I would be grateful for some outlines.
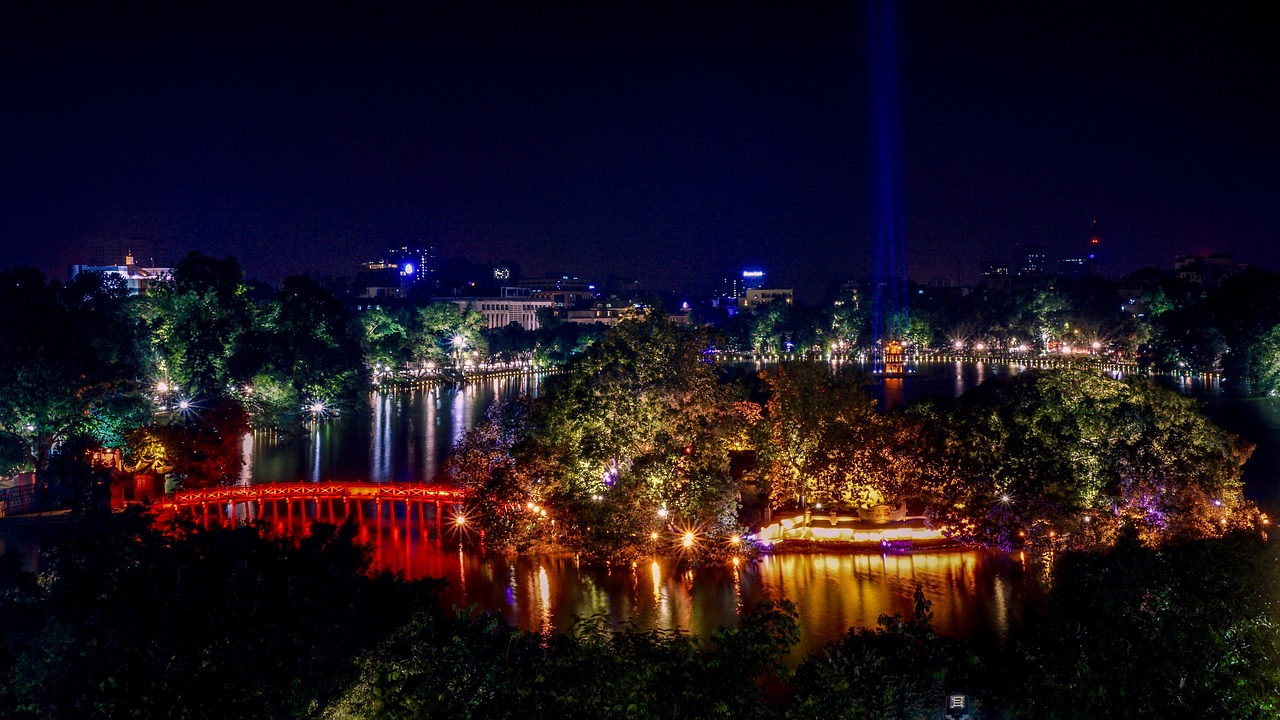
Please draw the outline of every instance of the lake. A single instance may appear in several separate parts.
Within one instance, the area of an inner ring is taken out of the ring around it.
[[[982,551],[955,551],[907,554],[778,554],[736,567],[680,571],[663,558],[615,568],[580,566],[572,556],[484,557],[460,551],[452,537],[405,519],[402,509],[394,522],[361,528],[380,565],[412,577],[446,577],[445,604],[499,613],[514,625],[533,631],[566,630],[577,616],[604,615],[617,622],[634,617],[645,627],[678,628],[706,637],[719,626],[732,623],[762,598],[786,598],[798,603],[802,638],[793,658],[798,660],[852,626],[873,626],[879,614],[911,613],[914,588],[920,584],[934,604],[934,623],[939,633],[998,645],[1034,611],[1043,595],[1043,565],[1021,555]],[[439,479],[451,445],[496,402],[539,391],[540,378],[528,376],[369,394],[366,407],[312,427],[306,436],[286,437],[261,432],[246,436],[244,482],[315,480],[428,481]],[[1174,388],[1202,399],[1211,418],[1259,446],[1245,468],[1247,494],[1274,512],[1280,496],[1275,479],[1280,472],[1280,412],[1274,399],[1233,397],[1218,384],[1168,379]],[[879,378],[869,389],[884,407],[931,397],[953,397],[986,380],[1016,374],[1024,369],[1013,364],[925,363],[913,378]],[[27,552],[38,543],[0,536],[0,546]]]

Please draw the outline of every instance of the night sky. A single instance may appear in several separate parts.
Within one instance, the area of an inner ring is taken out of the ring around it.
[[[151,7],[110,3],[6,7],[0,20],[0,124],[5,171],[0,196],[0,266],[36,265],[57,277],[102,245],[127,244],[140,256],[172,260],[191,249],[239,258],[250,275],[272,280],[297,272],[346,275],[389,245],[425,240],[447,256],[516,261],[528,277],[550,271],[640,277],[649,288],[699,289],[750,263],[812,300],[833,281],[868,274],[873,179],[865,13],[846,3],[595,4],[595,9],[546,4],[415,3],[265,10],[252,4],[170,2]],[[919,281],[939,277],[974,283],[983,257],[1010,255],[1020,241],[1065,255],[1087,244],[1091,220],[1100,223],[1106,274],[1171,263],[1176,252],[1234,251],[1237,259],[1280,269],[1280,60],[1262,4],[1159,3],[1142,10],[1025,2],[916,3],[900,6],[902,154],[909,273]]]

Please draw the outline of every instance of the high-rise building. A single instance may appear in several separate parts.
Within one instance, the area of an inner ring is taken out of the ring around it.
[[[430,281],[438,270],[437,252],[435,246],[419,245],[404,245],[388,248],[387,259],[396,265],[406,285],[412,285],[424,282]]]
[[[1017,254],[1018,266],[1018,274],[1028,276],[1044,274],[1048,269],[1047,256],[1040,247],[1027,245],[1019,245]]]

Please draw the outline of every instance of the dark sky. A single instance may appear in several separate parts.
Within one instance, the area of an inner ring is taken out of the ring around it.
[[[105,3],[6,7],[0,19],[0,126],[5,172],[0,194],[0,266],[37,265],[57,276],[102,244],[123,243],[172,258],[190,249],[238,257],[251,275],[272,279],[299,272],[346,274],[387,246],[421,239],[474,261],[512,259],[530,276],[548,271],[640,277],[650,287],[696,288],[751,263],[810,298],[833,280],[867,275],[872,213],[866,23],[862,7],[846,3],[595,3],[595,10],[544,3],[365,3],[342,10],[320,3],[286,9],[211,2],[170,2],[151,6]],[[1280,268],[1280,62],[1263,4],[1145,3],[1146,9],[1055,2],[904,3],[900,9],[902,148],[908,265],[912,278],[974,280],[983,257],[1010,255],[1020,241],[1063,255],[1087,243],[1091,220],[1099,222],[1111,275],[1146,265],[1170,266],[1175,253],[1226,250],[1242,260]]]

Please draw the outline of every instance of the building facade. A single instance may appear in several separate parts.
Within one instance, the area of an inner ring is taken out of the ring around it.
[[[124,265],[104,265],[100,266],[86,265],[70,265],[69,278],[73,279],[78,275],[85,272],[95,272],[105,276],[117,276],[123,278],[130,294],[145,294],[152,284],[172,278],[172,269],[160,267],[142,267],[136,264],[134,257],[130,254],[125,256]]]
[[[769,303],[780,303],[792,306],[794,290],[790,288],[781,289],[777,288],[748,288],[740,301],[742,309],[751,310]]]
[[[553,302],[546,300],[533,298],[507,297],[473,297],[471,298],[452,298],[447,301],[454,304],[462,311],[475,310],[484,316],[487,329],[500,328],[512,323],[516,323],[525,330],[537,330],[540,326],[537,316],[539,310],[553,308]]]

